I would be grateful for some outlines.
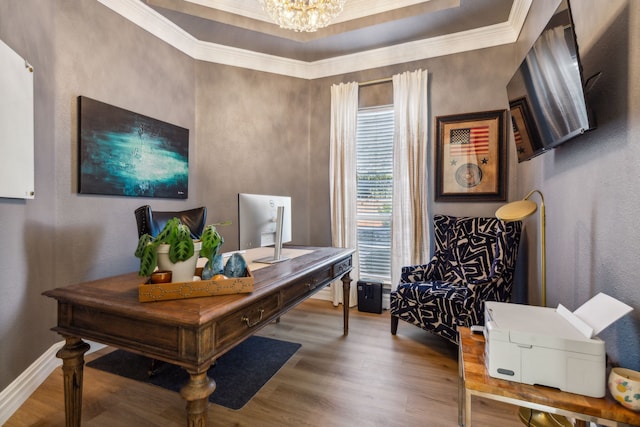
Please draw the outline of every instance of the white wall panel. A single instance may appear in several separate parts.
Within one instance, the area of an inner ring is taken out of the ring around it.
[[[33,199],[35,194],[34,183],[34,116],[33,93],[33,68],[22,58],[8,46],[0,40],[0,197],[11,198]]]

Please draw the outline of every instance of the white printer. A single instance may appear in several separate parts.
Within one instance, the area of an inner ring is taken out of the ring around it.
[[[631,311],[631,307],[603,294],[598,294],[592,303],[584,306],[572,313],[559,304],[558,309],[509,303],[485,302],[485,364],[490,376],[517,382],[555,387],[563,391],[594,397],[604,397],[606,388],[606,354],[604,341],[594,336],[618,318]],[[611,311],[616,318],[603,326],[598,323],[602,321],[602,313],[597,313],[596,325],[591,325],[581,317],[590,315],[590,309],[595,307],[602,311],[603,299],[606,304],[611,303],[617,306]]]

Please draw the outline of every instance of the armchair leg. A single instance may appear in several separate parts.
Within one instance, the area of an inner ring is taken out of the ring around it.
[[[391,333],[392,335],[396,335],[398,326],[399,318],[396,316],[391,315]]]

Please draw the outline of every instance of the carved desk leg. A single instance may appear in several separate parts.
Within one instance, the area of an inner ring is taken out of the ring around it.
[[[188,371],[190,375],[190,380],[180,391],[181,396],[187,401],[187,427],[205,427],[207,423],[208,398],[212,394],[216,387],[215,381],[207,377],[207,372],[202,372]]]
[[[349,324],[348,326],[349,316],[350,297],[350,293],[351,279],[348,271],[341,279],[343,283],[343,312],[344,326],[344,330],[343,334],[348,336],[348,332]]]
[[[89,349],[90,345],[79,338],[66,336],[66,344],[57,352],[56,356],[64,361],[62,365],[64,384],[65,413],[66,427],[79,427],[81,423],[82,395],[84,355]]]

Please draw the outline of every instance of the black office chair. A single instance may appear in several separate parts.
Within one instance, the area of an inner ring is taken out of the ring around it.
[[[191,231],[191,237],[198,240],[201,236],[205,226],[207,211],[206,207],[200,207],[188,210],[180,211],[153,211],[149,205],[144,205],[135,210],[135,214],[138,230],[138,238],[144,234],[149,234],[153,237],[157,236],[169,220],[175,217],[179,218],[181,222],[189,227]]]

